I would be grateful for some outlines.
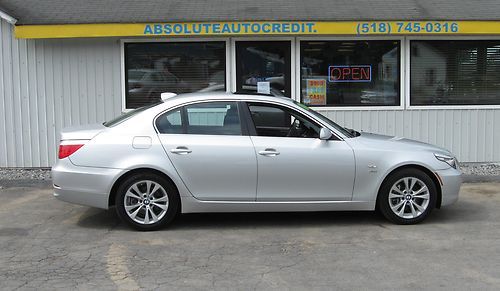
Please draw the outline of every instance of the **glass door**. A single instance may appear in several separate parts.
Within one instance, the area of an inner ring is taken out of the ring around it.
[[[236,92],[271,94],[269,95],[291,97],[291,41],[235,41],[236,59]]]

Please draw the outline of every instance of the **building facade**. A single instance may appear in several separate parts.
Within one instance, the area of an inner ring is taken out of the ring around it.
[[[341,125],[358,130],[405,137],[435,144],[449,149],[463,162],[500,162],[500,21],[494,19],[492,11],[500,11],[500,5],[494,2],[481,3],[492,7],[478,11],[464,4],[461,13],[434,15],[377,14],[366,7],[354,21],[333,15],[308,15],[306,20],[284,20],[262,13],[251,19],[239,20],[213,12],[215,18],[195,19],[187,14],[160,20],[146,15],[139,19],[113,14],[109,17],[72,19],[54,13],[53,20],[39,17],[17,1],[5,1],[12,6],[2,7],[0,58],[0,167],[50,167],[57,157],[58,134],[63,127],[105,121],[125,111],[158,101],[160,92],[203,92],[216,91],[265,93],[293,98],[319,111]],[[300,11],[300,6],[289,6],[288,11]],[[312,1],[312,4],[325,5],[324,1]],[[421,4],[428,1],[403,1]]]

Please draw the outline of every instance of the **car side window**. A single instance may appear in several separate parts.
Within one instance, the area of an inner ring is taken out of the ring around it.
[[[186,119],[187,123],[186,129],[188,134],[224,135],[241,135],[242,133],[240,117],[237,102],[207,102],[195,104],[185,106]]]
[[[320,126],[306,117],[299,113],[284,107],[275,105],[259,103],[249,103],[248,105],[251,116],[258,136],[286,137],[305,138],[319,138]]]
[[[215,135],[242,135],[241,122],[237,102],[228,102],[218,101],[216,102],[207,102],[188,105],[165,113],[158,117],[156,121],[156,126],[159,132],[163,134],[192,134]]]
[[[160,133],[169,134],[179,134],[183,133],[182,119],[181,114],[181,108],[165,113],[157,118],[156,122],[156,126],[158,130]]]

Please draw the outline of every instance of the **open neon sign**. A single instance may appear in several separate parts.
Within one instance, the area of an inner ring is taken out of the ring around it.
[[[334,65],[329,67],[328,78],[329,82],[371,82],[371,77],[372,77],[371,73],[372,69],[371,65]]]

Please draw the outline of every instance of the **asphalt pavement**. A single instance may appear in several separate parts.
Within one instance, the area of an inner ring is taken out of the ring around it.
[[[7,185],[0,192],[0,290],[65,290],[69,289],[124,290],[151,289],[174,290],[267,290],[271,289],[304,290],[364,290],[427,289],[458,290],[500,290],[500,183],[486,183],[464,184],[459,201],[453,206],[434,211],[424,223],[411,226],[393,225],[374,212],[272,213],[223,214],[193,214],[180,216],[171,227],[158,232],[136,232],[121,223],[113,210],[106,211],[64,203],[54,199],[47,183]]]

